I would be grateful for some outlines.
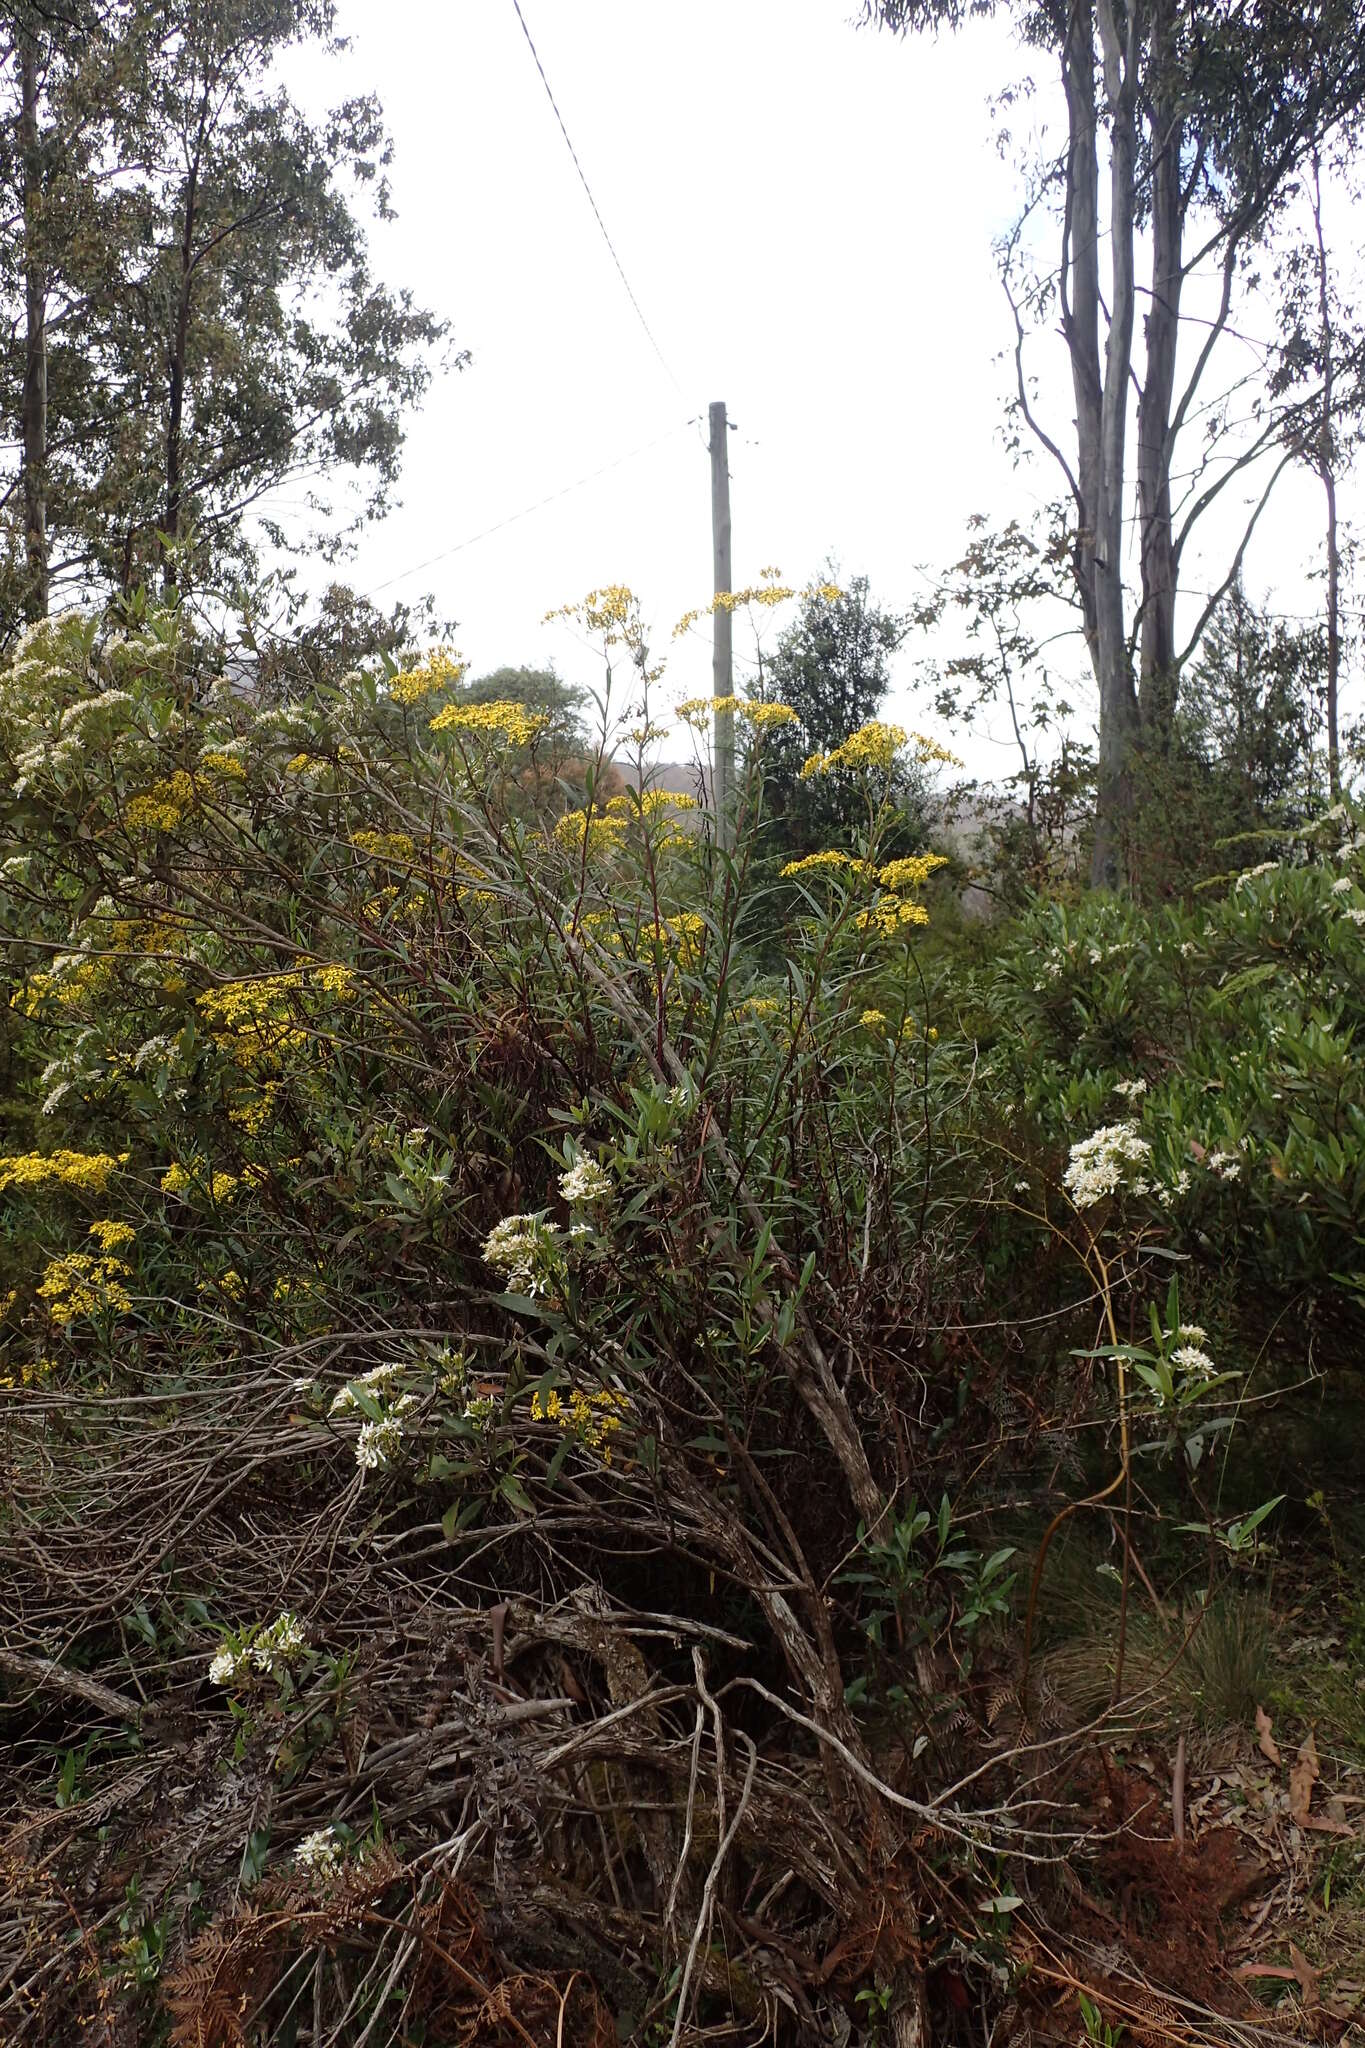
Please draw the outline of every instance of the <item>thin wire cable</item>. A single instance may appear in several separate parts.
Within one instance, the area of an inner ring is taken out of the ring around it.
[[[512,1],[524,35],[569,153],[615,267],[634,311],[660,365],[681,397],[683,392],[676,375],[665,358],[640,306],[608,230],[576,151],[525,19],[519,0]]]
[[[408,566],[359,594],[363,599],[370,599],[410,576],[419,574],[568,495],[672,439],[695,422],[688,420],[517,511],[425,560]]]

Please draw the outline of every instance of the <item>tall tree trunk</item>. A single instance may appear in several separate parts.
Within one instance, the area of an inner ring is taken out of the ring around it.
[[[1111,299],[1099,412],[1099,453],[1094,531],[1094,583],[1096,668],[1100,702],[1097,814],[1091,876],[1092,885],[1115,888],[1124,879],[1127,861],[1126,828],[1132,804],[1132,751],[1138,725],[1138,708],[1125,624],[1122,559],[1127,410],[1135,304],[1134,269],[1137,0],[1130,5],[1125,37],[1111,0],[1098,0],[1096,11],[1109,122]]]
[[[49,606],[49,577],[47,531],[47,388],[46,277],[41,255],[43,166],[38,121],[39,92],[37,50],[31,30],[23,28],[19,40],[21,101],[19,136],[22,165],[25,302],[25,368],[22,404],[23,478],[27,575],[24,595],[25,615],[31,620],[47,617]]]
[[[166,455],[165,538],[172,548],[180,540],[183,503],[182,472],[182,448],[187,349],[191,296],[193,239],[197,182],[197,165],[190,169],[186,185],[184,221],[181,242],[181,272],[175,322],[168,359],[169,374]],[[164,582],[168,591],[176,587],[178,571],[173,553],[167,558]]]
[[[1172,0],[1155,0],[1149,70],[1153,153],[1151,198],[1152,276],[1151,306],[1145,322],[1146,372],[1138,409],[1137,487],[1141,540],[1141,591],[1140,704],[1144,746],[1164,752],[1170,741],[1177,690],[1175,620],[1177,564],[1173,530],[1170,478],[1174,450],[1171,426],[1183,275],[1181,154],[1185,127],[1178,112],[1178,82],[1174,75],[1174,24]]]
[[[168,353],[168,401],[166,453],[165,537],[172,547],[180,540],[183,508],[182,449],[188,346],[195,253],[194,242],[196,229],[199,180],[211,111],[211,81],[206,81],[199,111],[197,135],[186,175],[180,251],[180,273],[175,322]],[[164,582],[168,592],[176,589],[177,567],[173,553],[166,563]]]
[[[1338,715],[1341,656],[1340,606],[1340,553],[1338,529],[1334,430],[1335,356],[1329,285],[1328,259],[1322,220],[1319,152],[1315,149],[1311,157],[1312,195],[1322,357],[1322,413],[1315,460],[1326,496],[1327,640],[1326,709],[1328,744],[1328,772],[1331,801],[1336,802],[1341,794]]]

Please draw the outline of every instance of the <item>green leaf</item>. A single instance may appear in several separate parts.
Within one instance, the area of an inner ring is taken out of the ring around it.
[[[530,1514],[535,1512],[534,1505],[517,1478],[512,1474],[506,1474],[499,1480],[498,1493],[519,1512]]]

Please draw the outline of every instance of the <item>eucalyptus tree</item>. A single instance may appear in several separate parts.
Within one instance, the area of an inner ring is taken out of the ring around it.
[[[280,80],[279,59],[300,43],[338,49],[333,0],[126,0],[66,18],[25,3],[7,13],[18,115],[6,140],[11,209],[0,236],[0,281],[16,306],[38,260],[48,304],[46,448],[28,434],[34,377],[12,347],[0,406],[24,425],[16,483],[27,509],[40,491],[49,540],[41,579],[31,543],[26,609],[43,610],[47,582],[61,576],[126,590],[160,573],[167,583],[219,582],[257,567],[258,538],[335,555],[358,523],[383,512],[398,474],[405,410],[422,396],[445,325],[374,275],[365,217],[388,218],[390,143],[376,98],[354,96],[320,119],[302,110]],[[302,498],[285,513],[279,495],[287,484]],[[26,204],[37,178],[41,206]],[[27,53],[43,52],[35,75]]]
[[[1056,147],[1043,140],[1028,167],[1028,200],[1001,253],[1016,335],[1017,404],[1028,426],[1059,467],[1071,502],[1071,566],[1099,697],[1099,799],[1092,879],[1113,885],[1126,873],[1135,749],[1166,752],[1171,742],[1180,673],[1240,572],[1251,534],[1280,474],[1292,462],[1318,401],[1314,393],[1272,394],[1265,376],[1234,405],[1213,366],[1220,340],[1238,326],[1239,308],[1258,288],[1257,263],[1313,153],[1356,132],[1365,102],[1365,56],[1357,0],[864,0],[864,16],[899,32],[956,29],[970,17],[1003,16],[1053,71],[1062,136]],[[1179,607],[1182,565],[1215,506],[1225,516],[1239,481],[1250,488],[1244,515],[1191,619]],[[1037,331],[1058,332],[1069,362],[1075,425],[1063,429],[1042,417],[1025,351]],[[1195,277],[1213,279],[1211,305],[1188,310],[1183,302]],[[1125,578],[1126,528],[1136,506],[1136,579]],[[1047,261],[1036,260],[1040,222],[1054,235]],[[1198,438],[1183,477],[1184,447]]]

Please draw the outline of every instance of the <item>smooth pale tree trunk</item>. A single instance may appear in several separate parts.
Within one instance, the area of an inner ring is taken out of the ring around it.
[[[1172,444],[1171,429],[1183,273],[1181,155],[1184,133],[1171,78],[1174,25],[1169,0],[1157,0],[1152,29],[1152,130],[1151,213],[1152,279],[1150,303],[1145,318],[1146,372],[1137,413],[1137,485],[1140,528],[1142,597],[1139,698],[1144,747],[1163,753],[1169,745],[1177,691],[1175,608],[1177,577],[1170,480]]]
[[[1329,789],[1333,803],[1340,798],[1339,693],[1341,658],[1340,594],[1340,559],[1333,423],[1335,392],[1335,352],[1330,300],[1328,259],[1322,220],[1320,158],[1315,150],[1312,159],[1312,194],[1322,359],[1322,411],[1316,458],[1326,500],[1326,612],[1327,646],[1326,707]]]
[[[30,621],[47,617],[49,605],[49,577],[47,527],[47,377],[46,280],[40,253],[42,189],[42,150],[38,122],[39,97],[37,51],[31,34],[25,29],[20,38],[21,105],[19,131],[23,186],[25,317],[25,369],[22,402],[23,488],[27,576],[24,595],[25,612]]]
[[[1075,566],[1088,644],[1100,699],[1097,817],[1091,879],[1097,886],[1117,886],[1123,878],[1125,825],[1131,805],[1131,756],[1138,729],[1138,708],[1127,639],[1122,576],[1123,506],[1128,388],[1134,320],[1134,183],[1136,150],[1134,26],[1124,35],[1110,0],[1072,0],[1063,54],[1063,80],[1068,107],[1069,141],[1062,299],[1063,325],[1071,360],[1076,408],[1078,522]],[[1108,331],[1102,358],[1098,141],[1099,115],[1095,92],[1094,53],[1097,30],[1103,55],[1103,83],[1110,152],[1109,242],[1111,265]]]

